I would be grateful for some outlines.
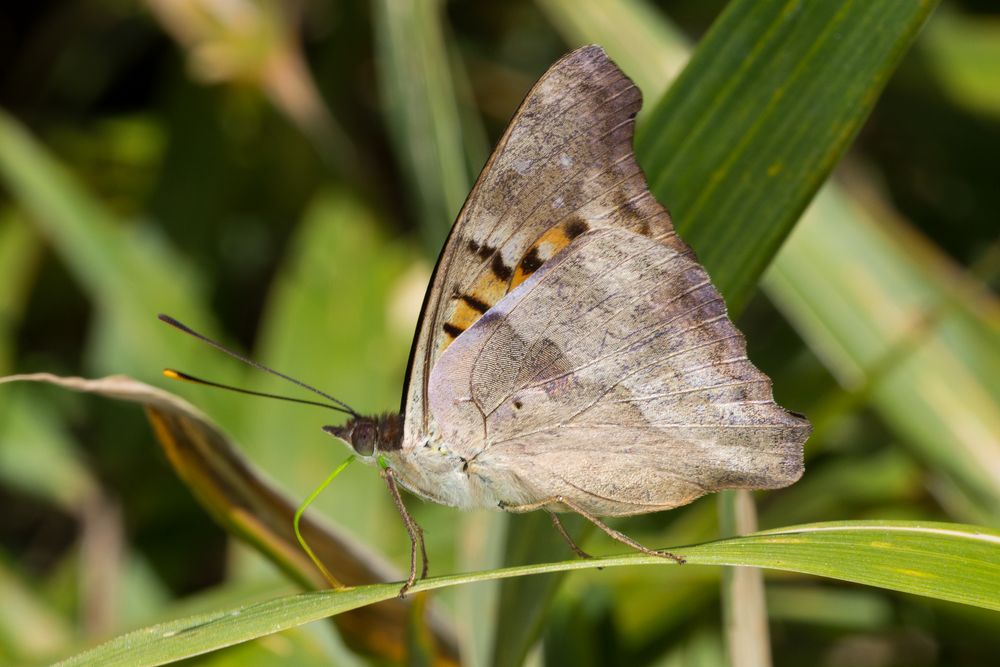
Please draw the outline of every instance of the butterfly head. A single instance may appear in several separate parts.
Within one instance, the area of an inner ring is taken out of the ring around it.
[[[401,448],[403,431],[402,426],[402,417],[397,412],[373,417],[358,416],[351,419],[341,426],[324,426],[323,430],[344,442],[360,456],[366,458],[373,458],[381,452],[393,451]]]

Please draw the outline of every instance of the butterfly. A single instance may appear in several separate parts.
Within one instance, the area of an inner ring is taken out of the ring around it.
[[[468,196],[439,257],[417,326],[400,412],[373,416],[353,415],[344,425],[324,427],[367,461],[378,463],[411,537],[410,573],[402,593],[417,580],[417,550],[422,551],[422,577],[428,572],[422,532],[405,509],[398,485],[427,500],[464,509],[544,510],[577,553],[585,555],[562,529],[557,512],[577,512],[617,539],[643,551],[683,560],[674,554],[650,550],[601,522],[601,518],[670,510],[720,488],[771,489],[793,484],[803,473],[803,444],[812,430],[808,420],[775,404],[770,380],[747,359],[745,339],[728,317],[725,303],[691,249],[675,234],[669,214],[652,196],[632,150],[635,117],[641,106],[640,91],[597,45],[572,51],[552,66],[527,94]]]

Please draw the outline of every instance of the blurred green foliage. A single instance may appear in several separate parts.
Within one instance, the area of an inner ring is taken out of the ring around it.
[[[722,2],[616,0],[612,2],[402,2],[93,0],[7,4],[0,14],[0,372],[126,373],[155,383],[163,365],[272,392],[285,389],[158,324],[154,313],[169,312],[368,412],[396,408],[412,331],[434,255],[485,156],[526,89],[550,63],[579,42],[600,41],[644,90],[650,111],[684,58],[684,41],[697,42],[722,10]],[[807,476],[796,486],[760,497],[761,527],[847,518],[929,519],[997,525],[1000,494],[1000,312],[994,291],[1000,282],[996,157],[1000,152],[1000,13],[988,3],[945,2],[893,76],[841,171],[795,232],[740,317],[752,358],[774,378],[777,400],[814,418]],[[0,662],[43,662],[110,634],[247,592],[288,590],[278,575],[246,548],[228,544],[163,461],[140,414],[124,406],[34,387],[0,395]],[[928,599],[783,574],[768,580],[768,606],[775,664],[987,664],[1000,650],[997,614]],[[724,664],[716,573],[706,569],[616,568],[567,577],[545,613],[538,659],[554,665],[620,660],[629,664]],[[293,494],[304,497],[344,455],[318,429],[326,415],[188,387],[168,387],[191,398],[242,443],[251,459]],[[496,566],[503,556],[501,517],[412,504],[427,534],[435,573]],[[373,470],[354,467],[319,503],[325,513],[401,564],[409,551],[406,537]],[[208,656],[201,663],[357,663],[325,627],[288,633]],[[477,664],[494,655],[493,584],[477,584],[441,596]],[[619,522],[642,541],[679,545],[712,537],[717,529],[711,498],[674,512]]]

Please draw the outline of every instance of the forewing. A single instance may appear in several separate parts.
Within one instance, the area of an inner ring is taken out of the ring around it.
[[[770,380],[747,359],[744,338],[728,318],[724,302],[701,266],[687,254],[625,230],[607,229],[587,232],[497,304],[447,349],[431,373],[430,406],[445,443],[470,462],[470,469],[503,481],[504,488],[526,489],[509,502],[529,502],[556,495],[570,495],[600,515],[627,514],[675,507],[707,492],[725,488],[777,488],[794,482],[802,471],[802,445],[811,430],[806,420],[774,404]]]
[[[499,300],[580,235],[592,229],[627,228],[683,253],[689,249],[676,237],[666,211],[651,196],[632,152],[634,118],[641,105],[641,93],[598,46],[579,48],[552,66],[529,92],[484,169],[456,221],[439,261],[427,296],[412,355],[404,401],[407,428],[403,446],[411,446],[427,428],[427,381],[432,368],[446,348]]]

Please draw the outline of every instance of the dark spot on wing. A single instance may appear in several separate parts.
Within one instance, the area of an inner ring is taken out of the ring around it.
[[[514,403],[514,407],[517,409],[521,409],[523,405],[521,401],[517,400],[515,400]]]
[[[484,260],[488,259],[496,253],[496,248],[487,244],[482,244],[478,249],[477,253],[480,258]]]
[[[639,233],[644,236],[651,236],[651,229],[648,221],[643,221],[639,229]]]
[[[589,225],[581,217],[576,216],[567,223],[565,230],[567,236],[571,241],[589,230]]]
[[[443,323],[443,328],[444,332],[454,338],[457,338],[464,330],[461,328],[454,325],[449,322]]]
[[[491,269],[496,277],[503,281],[508,281],[512,274],[512,269],[505,264],[501,255],[499,254],[495,254],[491,263]]]
[[[467,247],[470,252],[474,253],[478,253],[480,246],[475,240],[469,239],[467,242]]]
[[[532,247],[522,260],[520,264],[521,270],[526,274],[530,274],[536,271],[544,263],[539,256],[537,247]]]
[[[469,306],[480,313],[486,313],[491,306],[473,296],[463,294],[460,298]]]

